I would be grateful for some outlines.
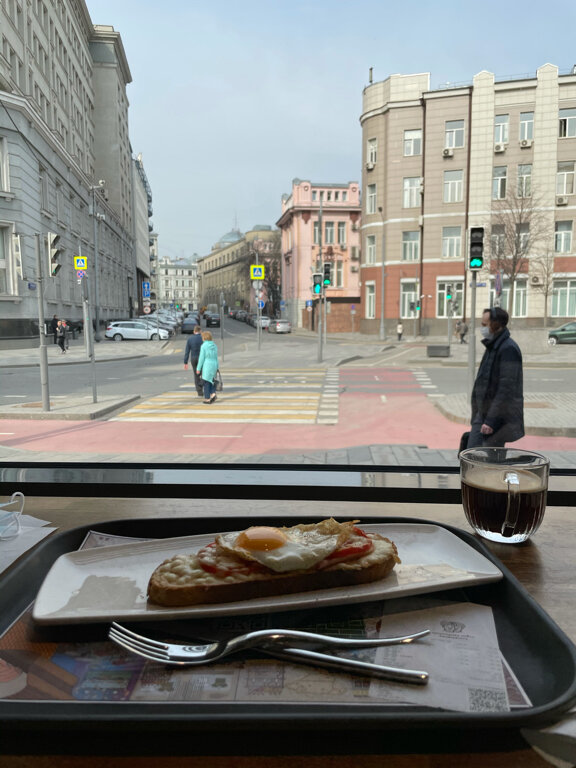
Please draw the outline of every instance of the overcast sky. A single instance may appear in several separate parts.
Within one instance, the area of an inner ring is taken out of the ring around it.
[[[576,1],[560,0],[539,7],[528,0],[485,0],[479,3],[369,0],[86,0],[94,24],[110,24],[121,34],[133,80],[128,87],[131,144],[135,154],[141,153],[153,195],[153,224],[159,236],[159,255],[175,258],[206,254],[221,237],[235,227],[244,232],[259,224],[274,225],[280,215],[281,195],[290,192],[293,177],[327,183],[361,181],[361,132],[359,122],[363,92],[372,66],[376,83],[394,73],[430,72],[432,89],[448,82],[467,82],[482,69],[502,77],[533,73],[547,61],[566,71],[576,65]]]

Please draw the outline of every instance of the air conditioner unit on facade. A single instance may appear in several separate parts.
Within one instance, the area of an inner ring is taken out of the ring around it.
[[[357,265],[352,265],[351,268],[351,272],[355,273],[358,272],[359,268]]]
[[[519,142],[521,148],[528,148],[532,147],[533,141],[530,139],[524,139]]]
[[[371,162],[367,162],[366,165],[366,170],[370,171],[374,169],[375,165],[375,163]]]
[[[444,148],[442,152],[443,157],[452,157],[454,153],[454,152],[452,148]]]
[[[568,197],[566,196],[557,196],[556,199],[556,205],[561,206],[567,205],[568,203]]]
[[[503,143],[498,143],[494,145],[494,152],[497,153],[501,153],[505,151],[506,147],[507,146]]]
[[[531,283],[535,285],[539,284],[540,283],[540,279],[538,275],[535,275],[531,277]]]

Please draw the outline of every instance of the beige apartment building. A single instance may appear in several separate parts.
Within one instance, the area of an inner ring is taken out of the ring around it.
[[[545,64],[532,76],[499,81],[488,71],[477,74],[470,85],[445,87],[430,91],[430,74],[394,75],[364,88],[361,120],[363,144],[363,191],[361,280],[362,306],[361,331],[378,333],[383,307],[386,333],[393,333],[398,320],[404,321],[406,332],[444,333],[448,316],[470,319],[471,297],[468,263],[470,227],[484,227],[484,267],[477,275],[476,317],[486,305],[499,304],[509,311],[516,326],[542,326],[547,319],[554,326],[576,316],[576,252],[574,242],[574,224],[576,217],[576,70],[561,74],[556,66]]]
[[[256,225],[245,234],[236,228],[227,233],[214,244],[210,253],[197,260],[200,288],[201,304],[222,304],[227,307],[239,307],[256,312],[256,296],[250,274],[250,265],[259,263],[265,265],[265,276],[260,287],[265,305],[262,312],[275,312],[279,310],[280,294],[280,233],[269,225]]]

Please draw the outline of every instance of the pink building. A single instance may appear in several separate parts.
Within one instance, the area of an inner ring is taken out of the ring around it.
[[[326,290],[327,306],[327,332],[349,332],[358,330],[360,297],[359,274],[360,252],[360,186],[356,181],[345,184],[317,184],[294,178],[291,193],[282,196],[282,214],[277,224],[282,234],[282,290],[285,307],[283,315],[290,319],[294,327],[316,329],[319,300],[313,294],[313,273],[322,272],[323,263],[332,263],[332,285]]]

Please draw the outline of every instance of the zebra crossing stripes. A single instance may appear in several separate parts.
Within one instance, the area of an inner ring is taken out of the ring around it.
[[[338,370],[327,371],[323,369],[237,369],[226,370],[224,378],[224,391],[218,394],[217,401],[211,405],[203,404],[203,398],[198,397],[191,382],[184,385],[177,391],[168,391],[139,402],[116,416],[113,420],[139,422],[154,421],[177,422],[212,422],[308,424],[333,424],[338,422]]]
[[[338,368],[327,369],[324,387],[322,391],[318,413],[317,423],[322,424],[337,424],[339,415],[339,395],[340,373]]]
[[[432,384],[429,375],[425,370],[421,369],[412,369],[412,372],[417,381],[420,385],[422,389],[437,389],[437,386]]]

